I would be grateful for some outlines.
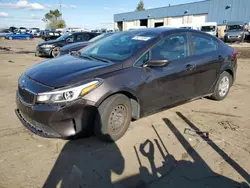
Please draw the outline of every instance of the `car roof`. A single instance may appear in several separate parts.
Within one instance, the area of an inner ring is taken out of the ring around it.
[[[83,31],[81,32],[71,32],[72,35],[75,34],[88,33],[92,33],[87,31]]]
[[[130,30],[124,32],[132,32],[136,34],[137,33],[139,33],[143,31],[145,32],[154,33],[158,35],[162,35],[161,34],[165,35],[169,33],[182,32],[199,32],[200,34],[200,31],[188,29],[182,28],[173,28],[163,27],[160,27],[156,28],[146,28],[142,29]]]

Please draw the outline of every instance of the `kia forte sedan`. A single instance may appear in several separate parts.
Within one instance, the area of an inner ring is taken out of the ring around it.
[[[198,31],[186,29],[154,28],[156,29],[144,29],[121,32],[106,38],[83,49],[80,54],[63,56],[40,63],[32,67],[19,77],[16,101],[17,105],[16,114],[24,126],[34,133],[46,137],[71,138],[93,130],[96,136],[107,141],[116,141],[124,135],[128,128],[131,121],[166,108],[205,96],[210,97],[215,100],[222,100],[227,96],[236,76],[237,62],[237,56],[238,52],[211,35]]]

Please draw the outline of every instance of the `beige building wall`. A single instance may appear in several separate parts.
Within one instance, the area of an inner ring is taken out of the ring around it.
[[[140,20],[135,20],[135,26],[140,26]]]
[[[148,19],[148,28],[154,28],[154,19]]]
[[[187,15],[189,16],[184,16],[183,19],[183,24],[192,24],[192,21],[193,15]]]
[[[123,31],[127,30],[127,23],[125,22],[123,22],[123,27],[122,25]]]

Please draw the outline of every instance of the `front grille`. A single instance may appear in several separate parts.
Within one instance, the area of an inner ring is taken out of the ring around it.
[[[28,91],[24,88],[18,87],[18,93],[21,98],[25,103],[29,104],[33,104],[35,99],[35,95],[32,93]]]

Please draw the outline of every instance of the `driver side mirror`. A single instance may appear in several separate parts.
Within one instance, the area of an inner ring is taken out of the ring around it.
[[[68,43],[72,43],[73,42],[71,38],[67,38],[66,41]]]
[[[149,60],[151,61],[146,61],[148,62],[144,63],[143,67],[164,67],[168,65],[168,60]]]

